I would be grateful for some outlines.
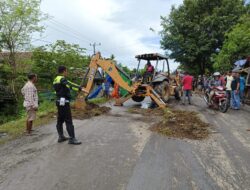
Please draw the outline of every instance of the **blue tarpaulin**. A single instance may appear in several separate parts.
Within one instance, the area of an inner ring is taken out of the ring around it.
[[[244,66],[247,61],[247,59],[242,59],[244,60],[239,60],[234,63],[234,65],[237,65],[235,66],[240,67]]]
[[[102,90],[102,85],[99,85],[88,97],[88,99],[92,99],[97,97],[98,95]],[[112,79],[108,74],[106,77],[106,83],[112,83]]]
[[[102,89],[102,85],[99,85],[97,89],[93,90],[95,91],[91,93],[88,97],[88,99],[91,99],[96,98],[101,91]]]

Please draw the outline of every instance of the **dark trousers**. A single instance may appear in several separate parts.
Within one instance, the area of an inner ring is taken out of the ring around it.
[[[231,90],[226,90],[227,97],[230,102],[231,99]]]
[[[185,104],[186,100],[186,96],[188,99],[189,104],[191,104],[191,90],[183,90],[183,104]]]
[[[60,106],[58,102],[57,103],[58,115],[57,120],[57,124],[56,126],[59,137],[60,137],[64,136],[63,131],[63,124],[65,121],[66,125],[66,129],[70,138],[75,138],[74,126],[72,120],[71,110],[70,105],[71,104],[67,103],[63,106]]]

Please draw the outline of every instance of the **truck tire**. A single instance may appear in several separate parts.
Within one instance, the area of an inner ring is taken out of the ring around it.
[[[132,96],[132,100],[136,102],[141,102],[146,98],[143,96]]]

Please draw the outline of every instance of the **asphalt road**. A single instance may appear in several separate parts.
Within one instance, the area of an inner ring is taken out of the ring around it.
[[[6,144],[0,147],[0,190],[98,190],[159,190],[178,189],[182,190],[197,189],[205,190],[216,189],[233,189],[246,190],[250,189],[250,132],[246,130],[250,127],[250,109],[247,105],[240,111],[229,110],[228,114],[224,114],[208,109],[200,97],[194,97],[195,105],[184,107],[176,104],[177,108],[198,111],[202,119],[212,124],[210,138],[203,141],[172,139],[152,133],[148,129],[154,122],[151,118],[147,118],[137,114],[132,114],[126,111],[133,104],[129,103],[122,107],[112,107],[112,111],[108,114],[82,121],[75,120],[76,131],[77,137],[84,143],[79,146],[73,146],[66,143],[58,144],[55,127],[55,123],[41,127],[37,130],[38,135],[31,137],[24,137]]]

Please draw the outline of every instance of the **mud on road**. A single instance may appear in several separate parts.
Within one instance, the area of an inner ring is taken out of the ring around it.
[[[149,128],[160,121],[158,116],[152,117],[143,115],[139,113],[131,113],[127,111],[135,104],[129,101],[123,108],[115,107],[107,114],[84,120],[75,120],[76,133],[78,138],[84,143],[80,146],[71,146],[66,143],[58,144],[56,134],[55,123],[40,127],[35,136],[15,140],[0,147],[0,190],[25,190],[29,189],[42,190],[69,190],[81,189],[92,190],[151,190],[182,189],[180,190],[199,189],[248,190],[250,186],[250,134],[247,130],[250,122],[250,109],[247,105],[239,111],[230,110],[226,115],[207,108],[201,97],[193,96],[194,105],[184,107],[175,102],[171,105],[178,109],[198,112],[199,117],[205,122],[210,124],[210,136],[203,140],[197,140],[169,138],[150,131]]]
[[[183,139],[183,138],[200,140],[208,137],[209,133],[209,124],[201,120],[197,112],[170,108],[169,107],[164,109],[159,108],[153,109],[147,109],[133,108],[129,109],[130,114],[131,113],[139,113],[153,120],[157,117],[158,117],[160,121],[149,128],[151,131],[156,132],[165,136]]]

